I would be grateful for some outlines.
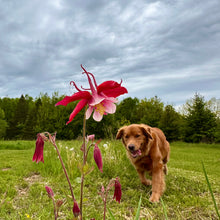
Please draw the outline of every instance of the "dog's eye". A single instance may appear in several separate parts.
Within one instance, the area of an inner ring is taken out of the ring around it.
[[[126,139],[129,138],[129,135],[126,135],[125,137]]]
[[[138,134],[134,136],[137,138],[141,136]]]

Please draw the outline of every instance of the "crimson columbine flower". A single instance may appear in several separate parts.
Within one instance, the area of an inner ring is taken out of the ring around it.
[[[103,172],[103,168],[102,157],[100,149],[99,149],[97,144],[95,144],[94,151],[94,159],[100,171]]]
[[[32,161],[36,161],[37,163],[41,161],[44,163],[43,153],[44,145],[44,141],[41,135],[42,134],[37,134],[36,146]]]
[[[115,182],[115,186],[114,184],[115,188],[113,200],[115,197],[116,201],[118,201],[120,203],[122,193],[121,190],[121,185],[118,179],[119,178],[116,178]]]
[[[88,72],[84,69],[82,65],[81,66],[81,67],[86,75],[87,75],[88,81],[89,81],[90,89],[85,89],[81,88],[84,90],[79,89],[73,81],[71,82],[75,87],[78,91],[71,96],[66,96],[63,100],[59,101],[56,105],[63,105],[65,106],[71,102],[78,100],[80,100],[79,102],[71,114],[67,123],[67,124],[71,122],[78,113],[79,113],[88,103],[89,107],[86,112],[86,119],[89,119],[93,111],[94,111],[93,116],[94,120],[98,121],[102,121],[103,115],[107,114],[111,114],[115,113],[116,109],[116,105],[114,103],[118,102],[117,101],[116,97],[128,92],[126,88],[121,86],[121,82],[120,84],[114,81],[106,81],[102,83],[99,85],[97,85],[95,78],[93,74]],[[93,84],[91,78],[93,79],[94,85]],[[87,90],[91,90],[91,93],[88,91]]]
[[[47,192],[49,197],[52,198],[54,197],[54,195],[53,191],[50,187],[46,186],[45,187],[45,188]]]
[[[73,211],[74,216],[76,217],[80,215],[80,210],[78,204],[76,200],[74,200]]]

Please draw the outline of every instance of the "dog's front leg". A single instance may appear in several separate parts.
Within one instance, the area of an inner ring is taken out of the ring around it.
[[[157,161],[153,162],[152,179],[152,194],[149,200],[151,201],[149,202],[159,202],[160,197],[163,193],[165,186],[164,178],[163,165],[162,161]]]
[[[146,185],[148,185],[146,186],[151,185],[152,181],[148,179],[146,179],[145,174],[145,170],[137,169],[138,174],[142,184]]]

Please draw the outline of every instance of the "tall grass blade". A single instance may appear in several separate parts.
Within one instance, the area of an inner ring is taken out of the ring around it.
[[[211,185],[209,181],[205,167],[203,162],[202,161],[203,171],[205,175],[206,180],[210,193],[211,194],[214,205],[216,212],[216,213],[220,220],[220,215],[218,209],[214,195],[212,190]]]
[[[111,218],[111,220],[115,220],[114,216],[109,208],[107,207],[109,213]]]
[[[165,217],[166,220],[168,220],[168,218],[166,208],[162,199],[161,197],[160,199],[162,204],[163,210]]]
[[[140,198],[137,211],[135,218],[135,220],[139,220],[140,212],[141,204],[142,200],[142,196],[141,194]]]

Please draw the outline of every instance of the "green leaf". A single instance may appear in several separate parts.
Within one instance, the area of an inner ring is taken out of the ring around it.
[[[139,220],[140,212],[141,204],[142,200],[142,196],[141,194],[140,198],[137,211],[135,218],[135,220]]]
[[[214,195],[212,190],[211,185],[209,181],[205,167],[203,161],[202,163],[203,171],[205,176],[208,187],[213,201],[216,212],[216,213],[220,220],[220,215],[218,209]]]
[[[115,220],[114,216],[108,207],[107,208],[111,218],[111,220]]]
[[[163,210],[165,217],[166,220],[168,220],[166,208],[162,199],[161,197],[160,199],[162,204]]]

